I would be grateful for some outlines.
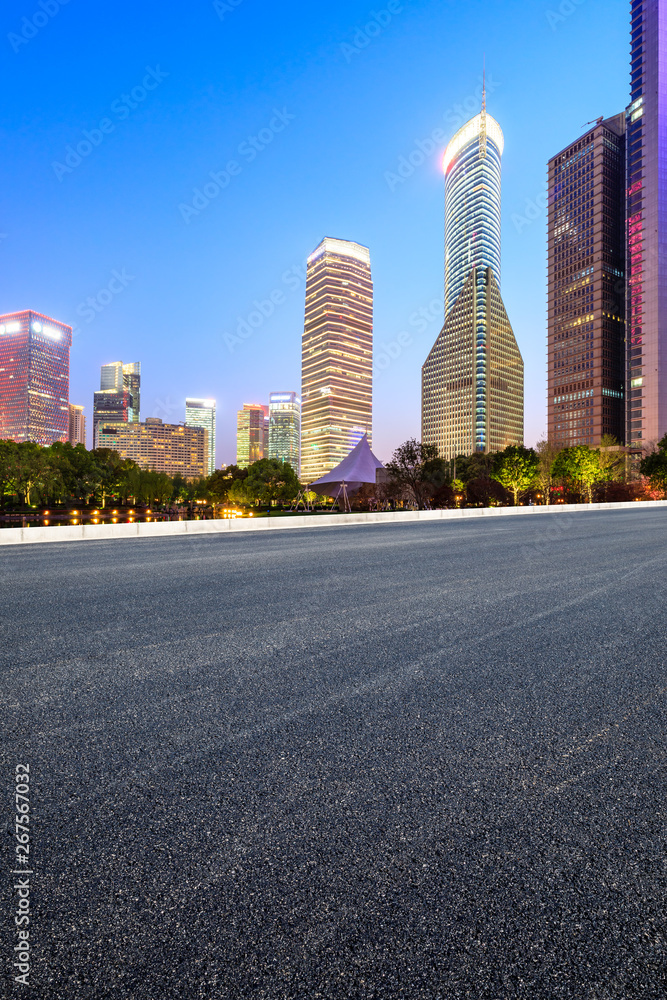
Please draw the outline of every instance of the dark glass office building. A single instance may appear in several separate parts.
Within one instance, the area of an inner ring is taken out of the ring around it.
[[[596,126],[549,163],[549,436],[557,445],[599,444],[602,434],[611,434],[626,445],[636,458],[650,451],[667,432],[667,160],[667,56],[663,41],[667,32],[667,3],[662,0],[631,0],[631,101],[624,114],[597,122]]]
[[[623,216],[625,175],[625,114],[602,121],[549,161],[548,268],[548,437],[559,447],[582,445],[598,447],[604,435],[611,435],[619,442],[624,440],[625,328],[625,261]]]
[[[650,450],[667,432],[667,206],[667,52],[663,44],[667,27],[667,4],[661,0],[634,0],[631,4],[631,102],[626,113],[627,145],[626,183],[627,287],[627,378],[628,394],[626,442],[635,452]]]

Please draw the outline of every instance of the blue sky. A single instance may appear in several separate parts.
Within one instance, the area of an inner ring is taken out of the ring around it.
[[[464,3],[441,0],[339,0],[334,4],[254,0],[192,0],[187,4],[10,0],[0,14],[2,75],[0,219],[0,312],[31,308],[77,326],[71,357],[71,400],[85,405],[89,424],[101,364],[114,360],[143,362],[142,415],[182,421],[186,395],[218,398],[218,462],[234,462],[236,411],[245,401],[267,401],[270,390],[299,390],[305,259],[326,234],[369,245],[375,286],[375,333],[374,450],[384,461],[405,438],[420,435],[420,368],[442,324],[444,182],[440,168],[440,129],[448,139],[477,110],[484,52],[489,86],[488,108],[504,130],[502,293],[526,363],[526,442],[533,445],[545,430],[546,220],[544,197],[547,159],[584,131],[583,123],[621,111],[628,100],[629,4],[618,0],[468,0]]]

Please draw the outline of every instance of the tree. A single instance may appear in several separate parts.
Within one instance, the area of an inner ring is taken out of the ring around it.
[[[293,468],[288,462],[265,458],[258,461],[249,466],[247,478],[243,482],[242,490],[247,501],[256,501],[269,504],[276,500],[291,500],[295,498],[301,489],[301,485]]]
[[[5,497],[16,492],[12,472],[15,459],[15,453],[18,446],[13,440],[2,439],[0,442],[0,496],[4,507]]]
[[[600,465],[600,451],[592,450],[587,446],[574,446],[563,449],[556,458],[553,467],[554,478],[560,481],[585,497],[586,503],[593,503],[593,487],[604,478],[604,472]]]
[[[608,483],[621,481],[625,478],[626,455],[624,448],[619,443],[615,437],[607,434],[602,436],[600,441],[599,458],[600,468],[603,474],[602,479]]]
[[[99,483],[99,469],[96,463],[92,452],[87,451],[81,443],[74,447],[68,442],[56,442],[47,450],[50,454],[50,460],[60,473],[60,488],[59,500],[66,496],[87,505],[89,497],[95,492]]]
[[[458,456],[455,461],[456,476],[465,484],[478,479],[488,479],[493,471],[495,455],[481,452],[476,452],[466,456]]]
[[[535,481],[541,492],[546,505],[550,505],[551,497],[551,490],[554,484],[553,473],[553,465],[558,454],[559,450],[555,444],[547,439],[543,439],[537,443],[536,449],[537,459],[537,468]]]
[[[410,439],[396,449],[386,468],[393,482],[407,490],[420,510],[425,508],[427,503],[438,489],[447,481],[449,475],[448,464],[438,457],[437,446],[420,443],[415,439]]]
[[[494,467],[490,477],[503,486],[513,497],[513,506],[518,506],[520,497],[535,483],[538,467],[538,459],[533,449],[527,449],[520,445],[511,445],[495,456]]]
[[[5,448],[3,458],[4,471],[3,477],[10,491],[19,494],[25,504],[29,505],[32,490],[39,487],[43,488],[54,478],[55,468],[49,463],[47,450],[32,441],[13,443],[15,448]]]
[[[659,441],[657,451],[643,458],[640,465],[640,472],[649,479],[652,488],[660,490],[664,492],[667,491],[667,434]]]
[[[241,482],[247,478],[248,474],[247,469],[242,469],[235,465],[230,465],[224,469],[216,470],[209,479],[208,490],[208,495],[212,502],[221,504],[227,502],[229,498],[229,492],[232,486],[236,482]]]

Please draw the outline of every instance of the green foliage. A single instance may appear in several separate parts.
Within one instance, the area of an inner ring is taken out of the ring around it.
[[[609,483],[622,481],[625,477],[626,455],[624,448],[620,445],[616,438],[611,435],[603,435],[600,442],[599,461],[603,480]]]
[[[591,449],[587,446],[574,446],[562,450],[555,459],[552,470],[554,478],[559,481],[567,488],[582,495],[589,504],[593,501],[593,490],[596,484],[606,479],[606,473],[600,463],[600,451]]]
[[[662,491],[667,491],[667,434],[658,442],[658,450],[642,459],[640,467],[641,473],[649,479],[652,487]]]
[[[501,452],[495,455],[491,478],[498,482],[512,495],[513,505],[517,506],[522,495],[535,484],[538,471],[538,459],[534,450],[526,448],[520,445],[511,445]]]
[[[243,480],[239,478],[235,479],[229,493],[229,498],[237,502],[253,503],[257,501],[268,504],[276,500],[293,500],[301,490],[301,485],[293,468],[289,463],[273,459],[264,458],[249,466],[247,477]]]
[[[554,482],[553,473],[553,465],[558,454],[558,449],[555,444],[547,439],[543,439],[537,443],[536,449],[537,463],[537,468],[535,480],[535,484],[539,489],[541,493],[545,504],[549,506],[551,499],[551,490]]]
[[[17,443],[5,440],[1,442],[0,457],[1,468],[0,477],[4,495],[18,494],[23,503],[30,504],[32,491],[40,489],[45,489],[54,482],[58,475],[58,470],[48,455],[47,450],[32,442]]]
[[[233,485],[238,482],[242,483],[248,476],[248,471],[245,469],[241,469],[236,465],[231,465],[223,470],[218,470],[211,475],[208,484],[208,491],[209,497],[214,503],[223,504],[233,499],[230,495],[230,491]]]
[[[458,456],[455,461],[456,473],[457,477],[466,485],[473,480],[489,478],[493,469],[495,455],[484,453],[473,453],[472,455],[466,456]]]
[[[58,442],[45,449],[32,442],[18,443],[0,439],[0,498],[4,504],[7,497],[15,497],[22,503],[28,504],[33,500],[51,503],[94,504],[104,508],[113,497],[119,502],[151,505],[155,503],[164,504],[171,500],[180,503],[209,499],[209,488],[211,480],[207,477],[189,482],[181,477],[171,478],[163,473],[142,469],[132,460],[122,458],[113,450],[104,448],[88,451],[80,444],[75,447],[68,443]]]
[[[420,509],[424,509],[427,503],[434,495],[449,479],[448,463],[438,457],[437,446],[420,443],[414,439],[410,439],[396,449],[386,468],[393,482],[407,492]]]

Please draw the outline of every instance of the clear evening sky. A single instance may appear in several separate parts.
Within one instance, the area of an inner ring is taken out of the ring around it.
[[[445,143],[478,108],[484,52],[487,66],[488,108],[504,129],[502,294],[526,362],[526,442],[533,445],[545,430],[546,242],[546,160],[585,130],[583,123],[621,111],[629,98],[629,4],[623,0],[377,0],[339,0],[331,4],[259,0],[190,0],[186,3],[8,0],[0,15],[2,66],[0,225],[0,313],[31,308],[77,326],[71,357],[71,401],[85,405],[89,429],[100,364],[115,360],[142,361],[142,415],[182,422],[186,395],[218,399],[218,463],[235,461],[236,410],[245,402],[267,402],[270,390],[299,390],[305,259],[325,235],[357,241],[370,247],[375,293],[374,450],[383,461],[402,440],[420,433],[420,368],[442,324],[444,189],[440,160]]]

